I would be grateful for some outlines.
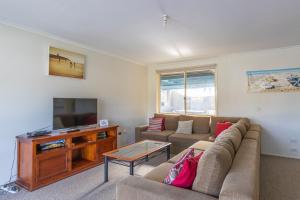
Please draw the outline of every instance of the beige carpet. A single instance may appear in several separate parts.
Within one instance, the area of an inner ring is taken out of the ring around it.
[[[109,168],[109,182],[104,184],[104,166],[102,165],[73,176],[50,185],[34,191],[33,192],[29,192],[23,189],[22,191],[16,194],[10,194],[0,195],[0,200],[115,200],[116,183],[124,178],[129,175],[129,168],[122,166],[110,163]],[[142,165],[135,167],[135,175],[140,176],[145,174],[156,166],[162,162],[166,161],[166,155],[162,155],[157,157]]]
[[[261,178],[260,193],[261,197],[260,200],[300,200],[300,160],[271,156],[261,156]]]
[[[0,195],[0,200],[115,200],[115,186],[117,182],[128,175],[129,169],[125,167],[113,164],[110,165],[109,182],[104,184],[103,183],[103,165],[100,166],[63,180],[40,189],[33,192],[28,192],[25,190],[13,195],[12,194]],[[300,160],[268,156],[261,156],[261,187],[260,192],[261,196],[261,200],[300,200]],[[144,174],[151,170],[152,168],[165,160],[165,156],[152,159],[149,163],[136,167],[136,175],[139,176]]]

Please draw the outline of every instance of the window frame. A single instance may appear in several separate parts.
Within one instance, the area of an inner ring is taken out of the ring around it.
[[[164,114],[183,114],[181,113],[165,112],[161,112],[160,107],[161,109],[160,103],[161,105],[161,84],[160,86],[161,80],[161,75],[182,74],[183,72],[184,76],[184,115],[203,116],[215,116],[218,114],[218,110],[217,85],[218,81],[217,70],[216,65],[208,65],[204,66],[192,67],[187,67],[175,69],[165,70],[158,70],[156,71],[157,75],[157,83],[158,85],[156,93],[157,93],[156,105],[156,109],[157,113]],[[199,114],[188,113],[186,107],[187,109],[187,103],[186,99],[187,91],[186,77],[187,73],[203,71],[209,71],[207,70],[213,71],[215,79],[214,78],[215,90],[215,101],[214,99],[215,105],[215,115]]]

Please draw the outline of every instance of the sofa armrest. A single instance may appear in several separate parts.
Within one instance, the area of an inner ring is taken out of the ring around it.
[[[254,131],[261,132],[262,130],[261,126],[258,124],[251,124],[249,130],[247,131]]]
[[[142,139],[141,134],[142,132],[147,130],[148,126],[149,125],[141,125],[143,126],[139,126],[135,128],[135,142],[141,141]]]
[[[116,192],[117,192],[116,197],[117,200],[171,200],[180,200],[184,199],[193,200],[218,200],[211,196],[202,193],[167,185],[165,184],[139,177],[130,176],[122,180],[121,182],[117,183],[117,187]]]
[[[221,190],[219,198],[221,200],[259,200],[260,178],[260,147],[259,143],[255,140],[251,139],[243,139],[243,140],[236,154],[230,170],[225,178]]]

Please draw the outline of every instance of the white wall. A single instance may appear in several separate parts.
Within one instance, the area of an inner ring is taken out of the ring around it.
[[[262,141],[262,153],[291,157],[300,158],[300,92],[284,93],[247,93],[247,81],[246,70],[253,70],[272,69],[290,67],[300,67],[300,46],[296,47],[283,48],[243,53],[202,60],[194,60],[183,62],[168,63],[148,67],[148,116],[151,116],[156,110],[156,93],[157,79],[156,70],[167,69],[182,67],[199,66],[207,64],[217,64],[217,81],[218,115],[223,116],[242,116],[249,117],[253,122],[261,124],[263,128]]]
[[[0,26],[0,133],[0,184],[5,183],[9,179],[10,168],[13,158],[13,152],[15,136],[46,126],[52,125],[52,97],[75,97],[98,98],[100,103],[99,108],[99,118],[106,118],[120,125],[122,130],[126,129],[125,138],[123,145],[134,141],[134,126],[145,122],[146,110],[146,77],[147,72],[146,68],[126,61],[72,45],[68,43],[1,25]],[[50,76],[47,75],[48,59],[48,49],[49,45],[63,48],[81,53],[86,55],[86,76],[85,80]]]

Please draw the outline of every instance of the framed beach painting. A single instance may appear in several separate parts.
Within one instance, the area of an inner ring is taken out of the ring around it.
[[[265,70],[255,71],[249,71],[247,72],[248,80],[248,91],[251,92],[285,92],[300,91],[300,68],[286,68],[284,69]]]
[[[81,54],[53,47],[49,47],[49,75],[59,76],[76,78],[80,79],[84,79],[85,61],[85,56]]]

